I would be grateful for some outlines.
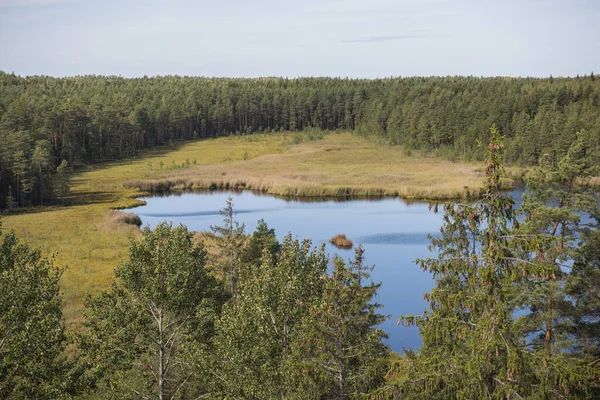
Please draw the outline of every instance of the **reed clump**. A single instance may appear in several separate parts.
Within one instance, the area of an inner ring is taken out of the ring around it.
[[[128,213],[116,210],[108,211],[105,227],[109,229],[119,229],[125,227],[130,227],[132,226],[137,228],[141,227],[142,223],[141,218],[137,215],[133,213]]]
[[[353,242],[349,239],[347,238],[345,234],[338,234],[330,239],[330,243],[334,245],[336,247],[342,249],[351,249],[353,246]]]

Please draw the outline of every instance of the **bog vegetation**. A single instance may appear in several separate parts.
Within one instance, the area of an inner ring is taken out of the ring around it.
[[[315,398],[324,399],[376,398],[503,399],[591,399],[600,396],[600,217],[593,193],[577,184],[578,179],[596,173],[585,135],[580,133],[557,163],[549,162],[529,176],[523,206],[519,211],[501,189],[504,143],[495,126],[485,151],[485,179],[481,197],[443,205],[444,220],[440,236],[430,241],[437,255],[416,262],[434,276],[436,285],[425,297],[431,304],[422,314],[401,316],[398,323],[418,326],[424,345],[417,351],[406,349],[401,356],[390,351],[378,326],[384,319],[375,298],[380,284],[371,281],[362,246],[356,248],[353,260],[329,259],[323,248],[286,236],[281,242],[263,220],[250,235],[235,221],[235,208],[230,198],[222,211],[223,225],[213,227],[210,241],[197,240],[184,226],[174,228],[166,222],[131,237],[127,257],[115,270],[116,281],[108,288],[85,298],[84,329],[74,332],[66,329],[62,315],[59,283],[63,270],[9,233],[1,237],[0,254],[0,397],[9,399],[32,398],[69,399]],[[116,213],[111,219],[126,226],[137,221]]]

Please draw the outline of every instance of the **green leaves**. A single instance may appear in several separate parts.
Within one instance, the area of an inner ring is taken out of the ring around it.
[[[323,295],[308,311],[304,316],[294,335],[291,354],[287,362],[289,387],[294,388],[293,396],[297,398],[356,398],[377,388],[382,384],[387,367],[388,348],[382,341],[388,336],[376,327],[387,318],[376,311],[381,306],[373,301],[380,284],[370,283],[364,286],[362,282],[369,278],[369,268],[363,265],[363,248],[357,247],[355,259],[347,265],[341,258],[334,259],[331,274],[323,277]]]
[[[32,250],[18,240],[12,232],[5,236],[0,244],[0,398],[59,398],[66,395],[67,381],[65,371],[66,364],[62,356],[66,340],[59,290],[59,282],[63,269],[55,267],[52,260],[41,258],[39,250]]]
[[[292,337],[301,319],[321,295],[322,281],[328,262],[323,245],[318,249],[312,249],[310,241],[299,242],[288,235],[281,244],[276,260],[266,247],[264,250],[261,264],[247,271],[251,271],[240,283],[237,294],[225,305],[222,316],[217,325],[216,335],[217,347],[217,368],[219,391],[227,396],[238,398],[280,398],[291,389],[286,384],[287,372],[285,362],[290,353]]]
[[[116,385],[114,389],[125,395],[155,395],[161,398],[169,398],[176,393],[185,393],[191,386],[200,392],[206,391],[205,378],[196,374],[201,366],[206,364],[206,360],[195,358],[205,353],[214,333],[214,322],[226,297],[219,282],[212,276],[206,267],[206,252],[201,244],[195,245],[192,233],[182,226],[173,229],[170,224],[161,223],[153,231],[145,227],[141,240],[132,242],[129,251],[129,259],[116,270],[117,282],[107,291],[86,300],[86,333],[81,336],[80,343],[83,353],[81,363],[87,371],[83,378],[88,386],[95,385],[100,388]],[[132,381],[121,381],[118,375],[125,372]]]

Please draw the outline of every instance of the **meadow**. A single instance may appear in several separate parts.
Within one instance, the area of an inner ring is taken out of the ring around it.
[[[107,287],[114,278],[114,268],[126,257],[128,240],[140,234],[135,216],[128,216],[113,210],[126,209],[142,204],[137,198],[153,190],[170,190],[215,187],[241,188],[259,190],[278,195],[312,196],[335,195],[381,195],[425,199],[451,199],[463,195],[465,186],[475,189],[481,185],[483,177],[480,165],[451,162],[431,155],[419,153],[407,154],[401,148],[381,145],[347,133],[329,133],[318,139],[302,133],[226,137],[192,142],[180,142],[143,152],[137,158],[83,167],[73,172],[70,179],[71,189],[65,205],[34,208],[3,216],[3,230],[14,230],[26,243],[40,248],[45,255],[53,255],[58,265],[67,266],[62,281],[65,318],[70,326],[77,326],[82,320],[82,300],[86,293],[95,293]]]

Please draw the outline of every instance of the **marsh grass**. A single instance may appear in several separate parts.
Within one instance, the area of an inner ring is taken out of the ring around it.
[[[224,164],[204,164],[178,171],[167,171],[157,178],[149,179],[137,179],[127,182],[126,187],[147,192],[162,193],[174,190],[205,189],[249,189],[276,195],[317,197],[334,196],[397,196],[416,199],[452,199],[462,197],[466,192],[465,187],[469,187],[472,193],[477,193],[482,181],[483,172],[472,165],[456,163],[431,156],[415,155],[408,156],[399,148],[382,147],[346,133],[326,135],[322,140],[301,143],[277,154],[267,154],[245,161],[235,161]],[[508,178],[504,183],[508,188],[512,181]]]
[[[288,134],[252,135],[173,144],[146,152],[133,159],[89,166],[75,171],[71,177],[71,190],[65,206],[39,207],[3,217],[4,231],[13,230],[30,245],[41,248],[46,255],[54,254],[57,265],[68,265],[61,281],[67,325],[78,327],[82,319],[82,300],[86,292],[95,293],[108,287],[114,278],[114,268],[126,258],[129,240],[139,234],[136,221],[113,210],[126,209],[144,204],[136,198],[148,193],[187,188],[237,188],[252,189],[274,194],[298,196],[376,196],[385,195],[409,198],[434,198],[445,199],[460,196],[466,186],[477,189],[482,181],[482,173],[472,165],[460,164],[414,153],[408,157],[400,148],[382,147],[346,133],[294,139]],[[180,168],[166,168],[174,164]]]

